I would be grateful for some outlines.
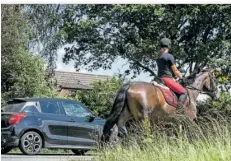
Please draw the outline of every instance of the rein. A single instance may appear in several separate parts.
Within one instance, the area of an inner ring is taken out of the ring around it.
[[[186,86],[186,88],[199,91],[200,93],[205,94],[210,94],[212,92],[205,92],[202,90],[195,87],[190,86]]]
[[[205,94],[212,94],[212,92],[216,91],[216,89],[210,92],[206,92],[202,90],[192,86],[186,86],[186,88],[199,91],[200,93]]]

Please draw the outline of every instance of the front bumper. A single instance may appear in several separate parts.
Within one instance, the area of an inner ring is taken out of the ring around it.
[[[17,136],[13,136],[11,131],[3,131],[2,129],[1,134],[1,147],[10,147],[8,146],[17,147],[19,144],[19,138]]]

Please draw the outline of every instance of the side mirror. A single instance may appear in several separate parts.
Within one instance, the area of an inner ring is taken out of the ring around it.
[[[95,116],[91,114],[87,116],[86,115],[88,122],[90,122],[94,121],[95,117]]]

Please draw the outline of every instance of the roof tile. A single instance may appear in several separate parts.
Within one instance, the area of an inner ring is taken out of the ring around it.
[[[102,80],[102,81],[106,80],[111,79],[111,76],[101,75],[88,74],[84,73],[76,72],[69,72],[59,71],[55,71],[55,73],[54,77],[56,80],[58,85],[63,87],[65,88],[82,89],[93,89],[90,87],[90,83],[95,81]]]

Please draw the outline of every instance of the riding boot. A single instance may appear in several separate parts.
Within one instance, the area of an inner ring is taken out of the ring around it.
[[[183,108],[184,104],[187,99],[187,93],[183,93],[185,94],[181,94],[179,98],[178,107],[177,106],[178,110],[178,113],[183,114],[184,109]]]

